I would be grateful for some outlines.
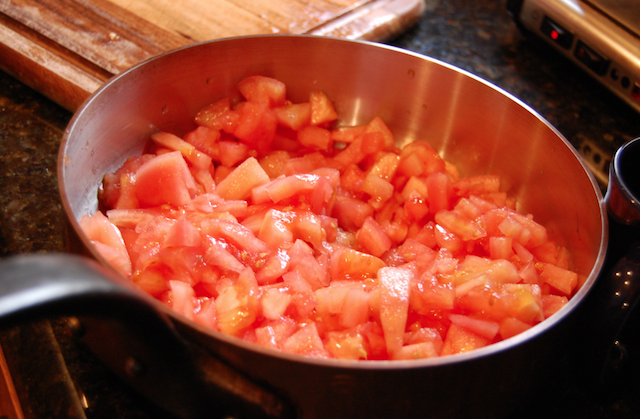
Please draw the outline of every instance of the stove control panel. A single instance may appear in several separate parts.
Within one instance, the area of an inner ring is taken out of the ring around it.
[[[599,7],[595,0],[588,1],[572,0],[508,0],[507,8],[520,28],[543,39],[613,92],[640,113],[640,36],[637,29],[622,23],[604,8]],[[629,13],[640,12],[640,2],[632,3],[636,0],[629,0],[631,7]],[[640,15],[637,20],[640,26]],[[628,0],[617,0],[624,2]]]

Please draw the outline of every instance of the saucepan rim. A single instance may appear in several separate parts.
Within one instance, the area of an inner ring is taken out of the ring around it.
[[[63,207],[73,229],[92,256],[103,264],[109,266],[108,262],[101,256],[83,233],[70,205],[64,180],[65,167],[68,157],[66,152],[69,144],[76,136],[76,124],[84,118],[88,108],[106,91],[142,68],[153,65],[165,57],[186,50],[197,49],[209,44],[234,42],[238,40],[254,38],[321,38],[329,41],[359,44],[367,48],[382,48],[415,57],[449,69],[483,84],[503,95],[530,113],[555,134],[558,140],[571,150],[591,183],[595,195],[598,201],[602,230],[597,257],[581,288],[577,291],[565,306],[552,316],[529,329],[511,338],[469,352],[441,357],[413,360],[397,360],[379,361],[322,359],[293,354],[265,347],[206,328],[188,319],[140,290],[154,307],[184,325],[201,333],[230,344],[252,351],[293,362],[348,369],[397,369],[435,367],[464,362],[498,354],[536,338],[560,323],[582,303],[592,288],[603,267],[608,241],[608,222],[602,192],[595,177],[590,171],[581,156],[563,135],[534,109],[512,94],[490,82],[470,72],[435,58],[394,46],[369,41],[310,35],[271,34],[267,35],[251,35],[231,37],[199,42],[175,49],[147,59],[113,77],[85,100],[72,117],[64,133],[58,155],[58,180]]]

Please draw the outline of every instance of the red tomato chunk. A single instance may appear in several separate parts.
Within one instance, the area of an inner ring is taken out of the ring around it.
[[[323,92],[310,92],[308,102],[293,104],[286,99],[286,85],[269,77],[252,76],[237,85],[245,100],[235,103],[222,97],[193,116],[198,128],[181,138],[171,133],[155,132],[145,155],[129,159],[118,171],[105,175],[99,194],[100,212],[81,218],[81,226],[105,258],[138,286],[189,319],[214,329],[267,347],[308,356],[360,360],[409,359],[443,356],[476,349],[517,335],[554,314],[565,305],[577,288],[578,275],[571,270],[570,254],[547,237],[546,229],[529,215],[515,212],[515,202],[500,191],[500,178],[489,174],[464,178],[426,142],[414,142],[398,150],[392,134],[380,117],[357,127],[335,127],[338,116],[329,98]]]

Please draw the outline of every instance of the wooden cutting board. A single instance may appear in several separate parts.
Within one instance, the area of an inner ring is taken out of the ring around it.
[[[141,61],[166,51],[196,42],[232,36],[277,33],[308,34],[332,36],[375,41],[382,41],[402,32],[417,20],[425,10],[425,0],[112,0],[0,0],[0,68],[69,110],[73,111],[107,79]]]

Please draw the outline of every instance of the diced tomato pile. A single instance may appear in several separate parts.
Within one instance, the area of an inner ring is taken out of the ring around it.
[[[532,327],[560,309],[574,293],[578,282],[567,251],[549,239],[545,228],[528,215],[515,212],[515,202],[500,190],[500,178],[493,175],[460,177],[455,166],[443,160],[427,142],[417,141],[396,149],[392,132],[378,116],[364,126],[335,126],[338,116],[330,99],[321,91],[311,92],[307,103],[288,102],[284,83],[271,78],[251,75],[237,85],[245,100],[235,103],[224,97],[195,114],[196,129],[181,138],[168,132],[154,133],[144,155],[128,159],[118,171],[105,175],[99,194],[101,210],[79,222],[102,255],[135,284],[189,319],[213,329],[271,348],[314,357],[372,360],[429,358],[464,352],[506,339]]]

